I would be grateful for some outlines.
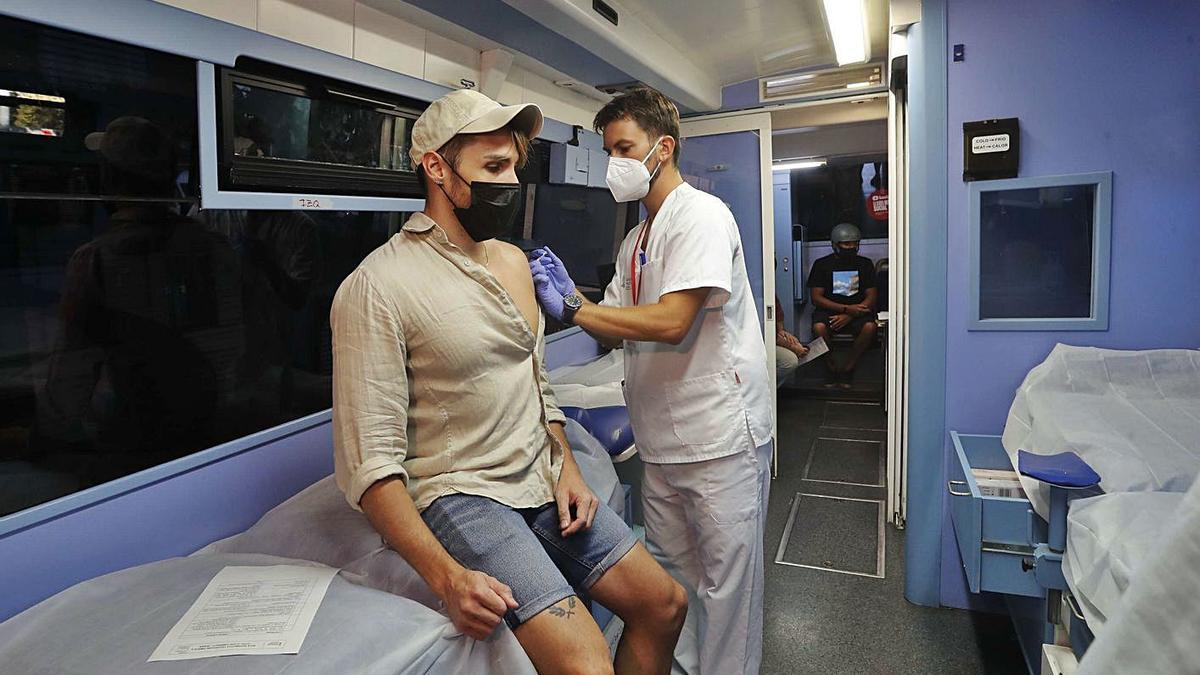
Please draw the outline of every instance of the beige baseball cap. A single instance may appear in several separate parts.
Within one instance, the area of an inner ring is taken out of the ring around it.
[[[425,153],[436,151],[458,134],[485,133],[501,129],[510,123],[533,139],[542,130],[543,118],[540,108],[535,104],[503,106],[482,93],[472,90],[456,90],[432,102],[414,124],[412,131],[412,143],[409,154],[415,168],[419,165]]]

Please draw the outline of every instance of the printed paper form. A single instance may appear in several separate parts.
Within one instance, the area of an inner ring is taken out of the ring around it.
[[[802,365],[822,356],[830,351],[827,345],[823,338],[818,338],[807,345],[809,350],[806,355],[798,359],[798,365]]]
[[[281,565],[277,566],[229,566],[218,572],[183,617],[169,632],[148,660],[150,662],[204,658],[213,656],[246,655],[297,654],[333,577],[338,572],[336,568]]]

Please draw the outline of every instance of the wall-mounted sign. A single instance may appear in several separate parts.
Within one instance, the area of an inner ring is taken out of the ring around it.
[[[968,181],[1012,178],[1018,176],[1019,154],[1019,123],[1017,118],[1006,118],[963,123],[963,180]]]
[[[889,216],[888,200],[888,193],[886,189],[880,188],[870,194],[868,200],[868,213],[875,221],[887,221]]]
[[[1010,134],[994,134],[985,136],[977,136],[972,139],[971,152],[974,154],[985,154],[999,152],[1005,152],[1009,150],[1011,146]]]

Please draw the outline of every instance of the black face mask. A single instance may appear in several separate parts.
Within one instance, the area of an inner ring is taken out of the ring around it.
[[[857,247],[850,249],[846,249],[838,247],[836,252],[839,257],[843,259],[853,259],[857,257],[859,249]]]
[[[438,185],[454,206],[454,213],[468,235],[477,243],[509,234],[522,199],[522,186],[518,183],[497,183],[477,180],[469,183],[471,198],[470,205],[465,208],[458,207],[442,185]],[[447,164],[459,179],[466,183],[468,182],[447,162]]]

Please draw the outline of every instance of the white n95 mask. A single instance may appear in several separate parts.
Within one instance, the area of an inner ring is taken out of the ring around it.
[[[651,150],[642,161],[631,158],[624,158],[614,157],[609,159],[606,176],[606,182],[616,202],[628,202],[641,199],[647,194],[653,177],[644,164],[661,144],[661,136],[655,143]],[[661,161],[654,171],[655,175],[661,167]]]

